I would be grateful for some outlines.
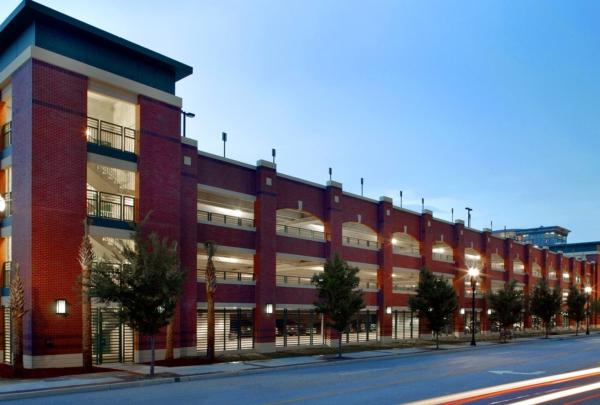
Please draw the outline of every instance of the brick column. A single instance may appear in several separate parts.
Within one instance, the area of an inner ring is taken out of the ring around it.
[[[481,284],[486,293],[491,292],[492,287],[491,266],[491,258],[492,252],[489,245],[490,243],[491,229],[487,228],[484,228],[481,236],[482,240],[482,253],[481,251],[482,259],[482,272],[483,276],[481,280]],[[487,300],[484,299],[481,317],[481,327],[482,331],[489,332],[491,328],[489,320]]]
[[[12,225],[13,247],[13,262],[20,263],[25,291],[25,307],[28,311],[24,319],[24,365],[28,368],[82,366],[81,313],[78,278],[82,272],[76,258],[83,235],[83,221],[86,216],[86,167],[87,157],[85,133],[87,110],[87,78],[60,68],[31,59],[12,75],[13,97],[13,138],[12,155],[14,184]],[[56,299],[66,299],[68,315],[57,315],[54,310]]]
[[[465,277],[468,277],[466,271],[465,255],[464,236],[464,220],[455,220],[454,228],[453,252],[456,269],[453,284],[458,297],[459,312],[455,315],[455,324],[454,331],[457,336],[463,334],[465,326],[464,322],[464,318],[460,313],[460,308],[465,308],[465,313],[470,312],[471,304],[471,298],[469,297],[468,302],[465,298]]]
[[[531,284],[534,279],[532,272],[533,268],[533,244],[527,244],[525,253],[526,255],[524,262],[526,275],[525,278],[526,281],[523,293],[524,293],[525,302],[527,302],[530,296],[531,290]],[[523,323],[523,329],[530,329],[532,325],[532,321],[531,317],[529,313],[525,312]]]
[[[434,236],[431,230],[431,223],[433,218],[431,210],[424,210],[420,218],[420,250],[422,265],[430,271],[432,271],[433,267],[432,258],[432,252],[434,240]]]
[[[149,216],[143,230],[146,233],[155,232],[161,237],[165,237],[172,241],[180,242],[181,220],[182,165],[180,127],[181,113],[180,108],[143,96],[138,96],[139,121],[138,126],[140,130],[138,166],[138,181],[136,195],[139,208],[139,216],[135,219],[139,221]],[[150,361],[150,339],[145,336],[138,336],[138,345],[136,352],[136,361]],[[164,332],[156,336],[157,359],[164,358],[165,336]],[[176,315],[175,324],[178,320]]]
[[[342,251],[342,184],[334,181],[328,181],[325,193],[325,232],[327,236],[326,249],[326,255],[328,258],[337,253],[341,255]],[[335,330],[327,326],[325,328],[325,342],[332,347],[337,347],[341,335]]]
[[[197,279],[197,245],[206,241],[197,240],[197,207],[198,191],[197,187],[198,163],[198,153],[195,141],[187,138],[182,138],[181,149],[181,185],[180,248],[181,265],[187,272],[187,276],[182,297],[179,306],[179,327],[175,334],[179,337],[177,346],[180,352],[174,355],[187,356],[196,354],[197,339],[196,335],[197,303],[198,284]]]
[[[392,287],[393,257],[392,245],[391,240],[393,231],[391,221],[391,216],[393,209],[393,203],[391,198],[387,197],[381,197],[378,209],[378,234],[380,246],[379,255],[378,286],[379,290],[378,295],[378,317],[380,328],[380,332],[381,342],[392,341],[392,315],[386,313],[386,308],[392,306],[392,297],[393,291]]]
[[[257,163],[256,180],[256,199],[254,208],[256,229],[256,252],[254,258],[254,270],[256,282],[255,289],[255,309],[254,314],[255,326],[255,349],[260,352],[269,352],[275,350],[275,337],[276,317],[275,313],[276,283],[276,200],[276,186],[277,176],[275,164],[260,159]],[[267,314],[266,310],[267,304],[273,304],[273,314]]]

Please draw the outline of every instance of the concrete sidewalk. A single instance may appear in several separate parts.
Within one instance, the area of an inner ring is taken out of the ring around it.
[[[155,377],[149,377],[150,366],[143,364],[124,364],[118,363],[102,365],[115,371],[41,379],[28,379],[24,380],[6,379],[0,379],[0,400],[26,398],[86,391],[118,389],[139,386],[186,381],[247,373],[260,372],[280,368],[294,368],[333,364],[338,361],[334,355],[317,355],[313,356],[304,356],[286,357],[266,360],[238,361],[205,365],[200,365],[173,367],[155,366]],[[497,341],[480,341],[474,349],[469,343],[451,344],[440,344],[441,351],[437,351],[433,345],[420,347],[396,349],[376,349],[367,351],[344,353],[344,361],[358,361],[371,359],[432,354],[450,351],[478,349],[498,345]],[[539,341],[539,337],[517,339],[509,343],[516,344]],[[575,335],[553,335],[550,340],[575,338]]]

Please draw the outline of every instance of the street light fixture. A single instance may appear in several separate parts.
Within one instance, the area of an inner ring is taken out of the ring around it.
[[[471,226],[471,211],[474,209],[467,207],[465,207],[465,211],[466,210],[468,214],[467,223],[467,227],[470,228]]]
[[[475,294],[477,279],[479,275],[479,269],[475,267],[470,267],[468,270],[468,274],[470,278],[471,283],[472,295],[472,312],[471,327],[471,331],[472,337],[470,345],[472,346],[476,346],[475,335]]]
[[[186,112],[182,110],[181,109],[181,113],[183,117],[183,136],[185,139],[186,135],[186,118],[194,118],[195,116],[195,114],[190,112]]]
[[[586,335],[589,335],[590,333],[589,325],[590,321],[590,298],[592,290],[591,286],[586,286],[584,289],[586,295],[587,303],[586,320],[587,318],[586,327]]]

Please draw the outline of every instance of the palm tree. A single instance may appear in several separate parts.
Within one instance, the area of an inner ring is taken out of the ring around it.
[[[92,352],[92,322],[91,299],[89,292],[90,282],[90,275],[94,260],[94,253],[88,233],[87,221],[84,221],[85,230],[83,240],[80,247],[78,260],[82,270],[81,278],[82,320],[82,345],[83,367],[85,371],[89,371],[93,368],[92,361],[93,357]]]
[[[14,273],[11,278],[10,289],[11,292],[10,297],[11,321],[12,337],[12,347],[13,369],[15,376],[21,376],[23,372],[23,317],[26,312],[24,306],[24,288],[20,273],[19,263],[15,263]]]
[[[215,302],[216,280],[215,268],[213,260],[217,246],[215,241],[208,241],[204,243],[207,254],[206,281],[205,279],[207,302],[207,357],[209,360],[213,360],[215,355]]]

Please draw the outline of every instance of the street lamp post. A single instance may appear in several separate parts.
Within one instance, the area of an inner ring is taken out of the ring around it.
[[[589,335],[590,333],[589,325],[590,321],[590,298],[592,290],[591,286],[586,286],[584,290],[586,294],[587,305],[586,318],[586,335]]]
[[[186,112],[182,110],[181,109],[181,113],[183,117],[183,136],[185,139],[186,135],[186,118],[194,118],[195,116],[195,114],[190,112]]]
[[[472,267],[468,269],[468,274],[470,277],[472,292],[472,317],[471,334],[472,336],[470,346],[476,346],[475,335],[475,294],[477,278],[479,275],[479,269],[475,268],[476,267]]]

